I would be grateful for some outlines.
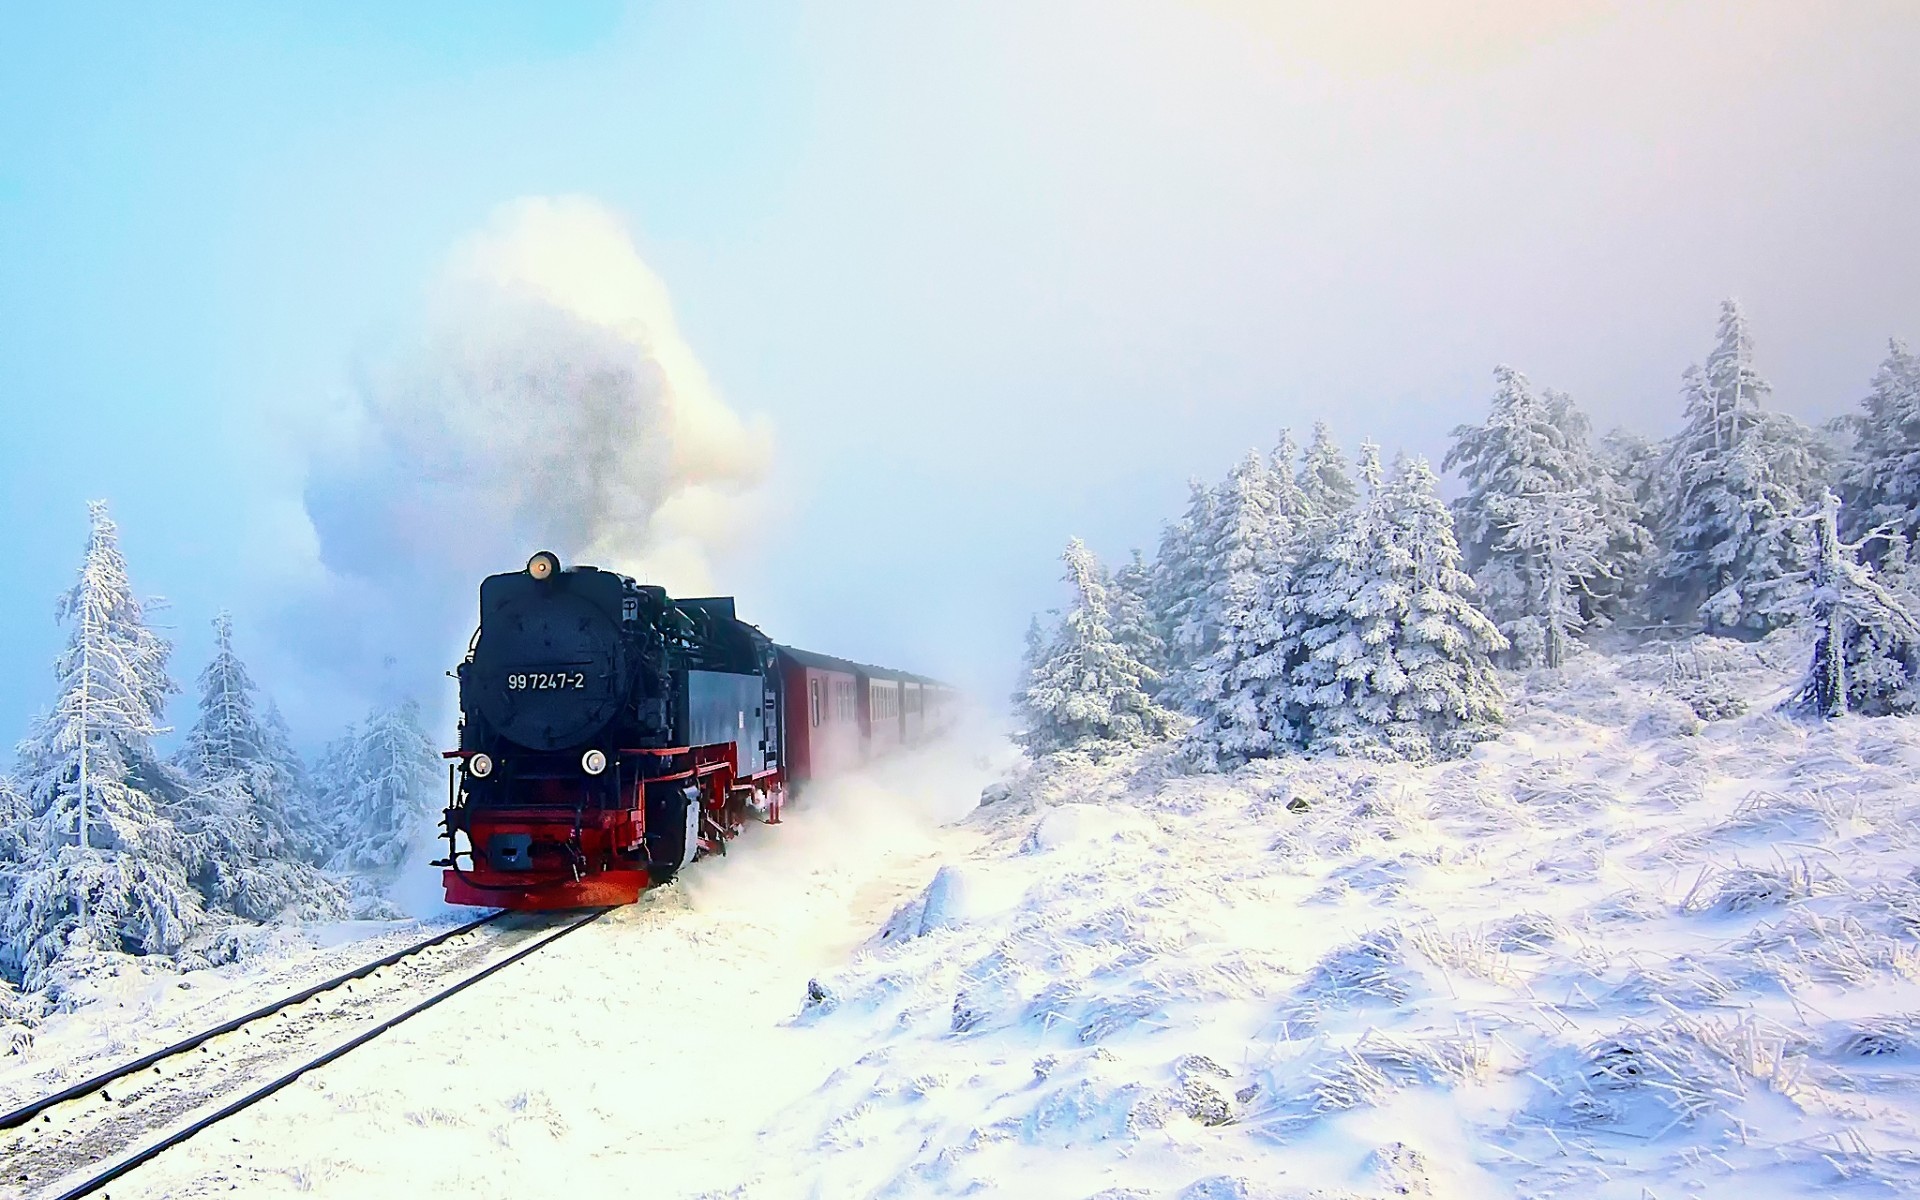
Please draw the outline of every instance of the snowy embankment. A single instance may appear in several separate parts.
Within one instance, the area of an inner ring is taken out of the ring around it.
[[[1059,763],[1027,772],[968,822],[982,845],[900,910],[852,962],[812,985],[798,1027],[851,1044],[844,1066],[770,1122],[756,1167],[729,1196],[830,1196],[964,1194],[1203,1198],[1380,1195],[1657,1197],[1911,1194],[1920,1184],[1920,852],[1920,723],[1889,719],[1802,725],[1769,711],[1804,661],[1804,645],[1783,637],[1756,648],[1717,643],[1611,659],[1594,654],[1521,687],[1509,733],[1462,762],[1424,766],[1282,759],[1218,777],[1180,775],[1156,752],[1102,765]]]

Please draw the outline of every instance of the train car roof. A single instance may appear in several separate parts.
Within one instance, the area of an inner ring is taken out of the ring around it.
[[[938,687],[949,687],[940,681],[908,672],[866,664],[783,645],[776,645],[778,651],[803,666],[860,675],[887,681],[910,682]]]

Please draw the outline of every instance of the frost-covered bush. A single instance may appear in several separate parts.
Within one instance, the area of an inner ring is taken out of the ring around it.
[[[23,1054],[32,1047],[35,1031],[41,1016],[40,1005],[32,993],[23,994],[4,978],[0,978],[0,1057]]]
[[[1468,1082],[1484,1076],[1489,1063],[1489,1048],[1482,1039],[1469,1035],[1423,1038],[1401,1038],[1373,1030],[1313,1074],[1313,1109],[1317,1112],[1330,1112],[1365,1106],[1377,1106],[1409,1086]]]
[[[1731,914],[1748,913],[1785,905],[1831,889],[1831,881],[1804,862],[1780,862],[1770,866],[1757,867],[1740,864],[1705,871],[1679,905],[1682,911]]]
[[[1660,1026],[1630,1026],[1589,1046],[1555,1079],[1548,1079],[1548,1092],[1537,1105],[1536,1114],[1563,1128],[1601,1127],[1654,1139],[1724,1114],[1742,1101],[1756,1081],[1779,1091],[1791,1091],[1809,1045],[1804,1038],[1751,1018],[1735,1023],[1677,1016]]]
[[[1352,942],[1330,951],[1309,971],[1300,991],[1315,1002],[1339,1006],[1381,1003],[1393,1005],[1404,1003],[1412,994],[1412,985],[1405,952],[1405,938],[1398,930],[1390,928],[1372,931]]]

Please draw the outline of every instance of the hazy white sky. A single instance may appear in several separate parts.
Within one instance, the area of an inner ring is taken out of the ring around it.
[[[711,551],[714,577],[778,638],[1002,688],[1029,611],[1056,601],[1054,554],[1075,533],[1109,556],[1152,541],[1193,473],[1215,478],[1246,447],[1327,418],[1350,445],[1367,436],[1438,456],[1448,427],[1480,409],[1498,361],[1575,395],[1599,420],[1664,434],[1674,421],[1679,371],[1705,352],[1720,297],[1744,300],[1779,404],[1812,420],[1853,405],[1893,334],[1919,338],[1920,7],[1761,2],[1730,4],[843,4],[655,6],[333,6],[306,15],[208,7],[189,20],[130,14],[110,31],[54,6],[10,9],[0,35],[0,541],[16,583],[0,601],[0,736],[47,699],[51,601],[76,564],[88,496],[113,500],[139,586],[170,596],[189,677],[215,607],[235,607],[242,647],[311,736],[381,680],[317,677],[300,641],[321,589],[303,502],[311,458],[383,374],[416,353],[458,250],[523,197],[581,196],[614,215],[665,292],[681,338],[726,408],[768,431],[763,510]],[[426,579],[421,612],[469,603],[474,579]]]

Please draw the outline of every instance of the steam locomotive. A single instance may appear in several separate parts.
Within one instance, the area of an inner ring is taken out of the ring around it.
[[[542,550],[521,571],[488,576],[480,586],[480,626],[457,673],[460,699],[459,749],[450,752],[443,887],[449,903],[520,909],[553,909],[632,903],[646,888],[667,882],[700,854],[721,853],[751,818],[777,824],[790,792],[812,781],[931,736],[950,723],[956,708],[954,690],[930,679],[774,644],[760,629],[737,618],[732,597],[672,598],[663,589],[590,566],[563,567],[556,555]]]

